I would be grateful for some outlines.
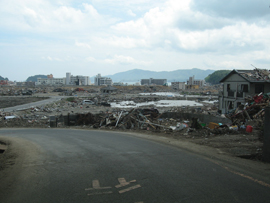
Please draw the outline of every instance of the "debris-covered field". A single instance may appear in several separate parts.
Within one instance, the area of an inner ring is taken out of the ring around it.
[[[23,98],[29,102],[37,101],[38,96],[61,96],[61,100],[41,106],[36,106],[18,111],[12,112],[0,111],[0,127],[19,127],[50,128],[54,127],[63,128],[74,128],[112,130],[134,132],[151,134],[157,136],[162,136],[171,137],[180,140],[187,140],[200,145],[204,145],[216,148],[219,153],[227,153],[239,157],[260,160],[262,148],[262,131],[263,117],[262,108],[257,107],[263,107],[266,102],[263,98],[248,109],[237,109],[229,115],[220,115],[217,110],[217,97],[214,95],[206,96],[205,91],[209,92],[209,89],[187,93],[173,92],[167,87],[155,87],[155,89],[147,87],[126,87],[128,88],[121,87],[119,92],[108,94],[100,94],[98,87],[92,87],[87,90],[82,88],[76,91],[76,88],[54,88],[32,89],[33,95],[25,97],[9,97],[5,96],[0,97],[1,101],[8,104],[12,99],[12,105],[19,105]],[[245,118],[250,114],[250,119],[240,120],[244,117],[237,115],[243,114]],[[247,131],[247,126],[252,126],[252,130]],[[256,113],[254,109],[257,104]],[[214,93],[218,88],[214,88]],[[252,113],[249,109],[253,109]]]

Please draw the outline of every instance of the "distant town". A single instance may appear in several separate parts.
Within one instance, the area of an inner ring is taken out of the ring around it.
[[[77,76],[71,75],[71,72],[66,72],[66,77],[60,78],[56,78],[51,74],[47,75],[47,78],[37,78],[37,81],[15,82],[7,80],[1,80],[0,85],[11,86],[53,86],[87,86],[91,85],[98,86],[127,86],[131,84],[120,82],[114,82],[110,77],[104,77],[99,74],[95,76],[93,83],[91,83],[89,76],[75,75]],[[193,89],[197,89],[205,85],[205,80],[196,80],[194,75],[190,77],[186,82],[171,82],[170,85],[173,89],[178,90]],[[169,86],[167,79],[151,78],[148,79],[142,79],[138,82],[133,83],[132,86],[149,85],[156,85]]]

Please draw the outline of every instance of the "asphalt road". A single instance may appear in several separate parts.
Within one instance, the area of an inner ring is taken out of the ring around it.
[[[264,185],[242,175],[234,173],[200,156],[175,147],[125,134],[99,131],[93,131],[62,129],[18,129],[10,130],[0,129],[0,136],[12,140],[12,144],[5,153],[10,154],[9,167],[0,171],[0,203],[7,203],[17,202],[24,203],[73,202],[132,203],[150,203],[203,202],[269,202],[270,196],[270,189],[268,184]]]
[[[24,104],[12,107],[4,108],[2,109],[6,112],[10,112],[20,110],[26,109],[30,108],[34,106],[40,106],[45,105],[49,103],[55,102],[59,100],[61,100],[61,98],[67,98],[63,96],[53,96],[48,99],[43,100],[35,102]]]

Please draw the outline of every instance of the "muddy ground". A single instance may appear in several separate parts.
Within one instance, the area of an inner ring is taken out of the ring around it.
[[[128,130],[122,129],[115,129],[112,127],[101,127],[100,130],[114,130],[128,132],[136,132],[144,134],[149,134],[157,136],[162,136],[171,138],[179,140],[183,140],[191,142],[200,145],[208,146],[217,149],[220,154],[227,154],[232,156],[250,159],[257,161],[261,161],[262,151],[262,133],[260,128],[254,128],[254,130],[251,134],[244,131],[237,131],[231,130],[224,132],[219,132],[211,130],[207,128],[202,128],[204,129],[190,131],[188,128],[180,131],[149,130],[133,129]],[[4,120],[0,121],[0,127],[17,127],[15,128],[21,127],[48,128],[49,124],[48,119],[42,119],[38,120],[32,119],[27,119],[23,120],[6,121]],[[34,102],[45,98],[31,97],[15,97],[12,99],[5,100],[5,97],[0,97],[1,106],[8,105],[9,107],[19,105],[23,103]],[[90,106],[88,107],[78,108],[80,112],[85,111],[91,112],[93,110],[100,111],[104,110],[105,111],[111,110],[110,107],[94,106]],[[67,109],[60,112],[55,112],[52,110],[51,114],[59,114],[71,112],[76,114],[76,108],[71,107]],[[89,125],[90,126],[75,126],[72,128],[93,130],[93,126]],[[31,111],[27,112],[19,112],[22,113],[27,113],[27,115],[31,116]],[[69,128],[69,127],[61,125],[59,127],[65,128]],[[40,116],[45,116],[41,114]]]

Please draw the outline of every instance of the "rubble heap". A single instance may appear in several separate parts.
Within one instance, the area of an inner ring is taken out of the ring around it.
[[[260,93],[262,94],[256,95],[253,97],[246,97],[245,99],[246,103],[245,105],[241,105],[236,109],[232,110],[226,114],[226,117],[230,119],[231,120],[233,125],[237,125],[241,127],[249,122],[253,121],[253,123],[260,122],[261,124],[264,118],[265,111],[265,107],[269,106],[270,100],[270,93],[264,94]]]

